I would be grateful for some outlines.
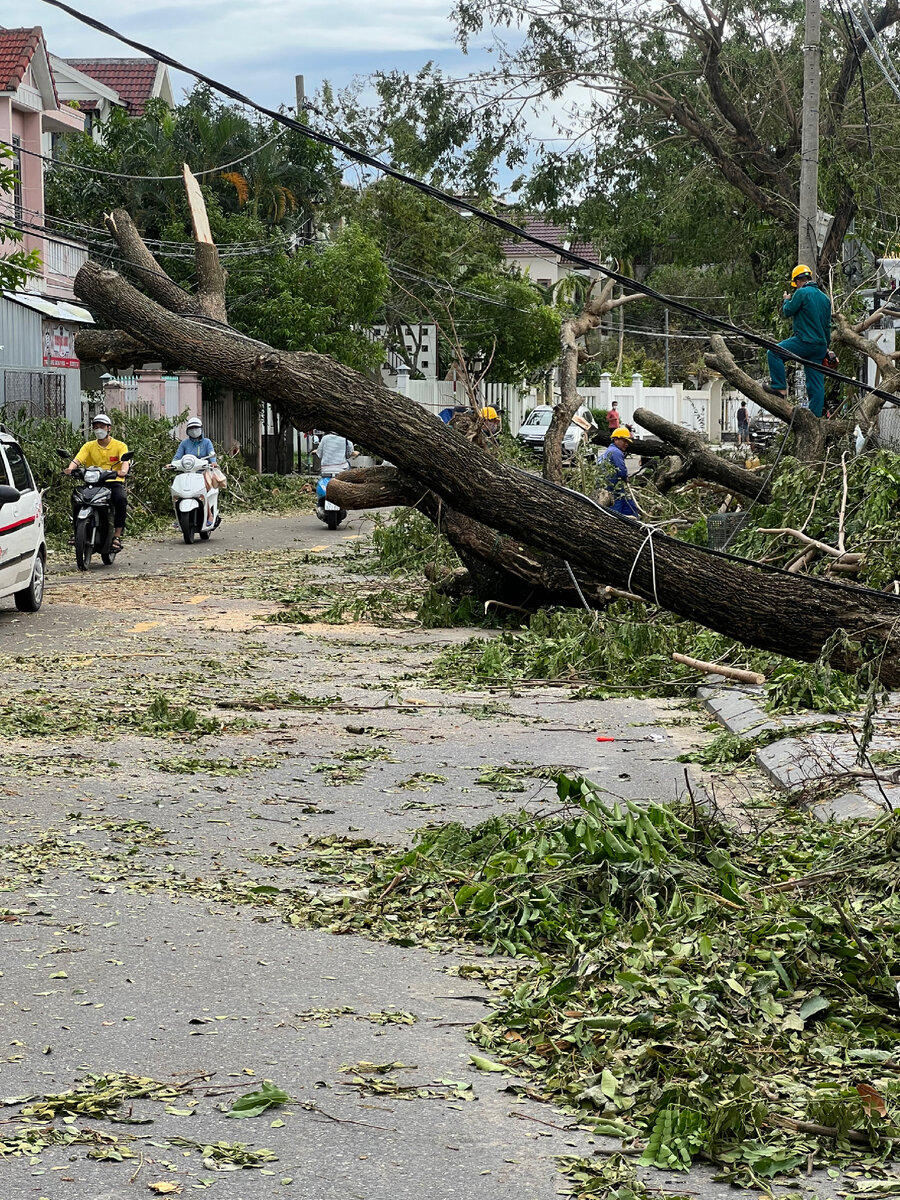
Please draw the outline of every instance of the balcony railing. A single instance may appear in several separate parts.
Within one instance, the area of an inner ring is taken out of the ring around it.
[[[84,247],[55,237],[51,239],[44,239],[43,254],[46,276],[60,278],[69,280],[73,279],[88,257],[88,250]]]

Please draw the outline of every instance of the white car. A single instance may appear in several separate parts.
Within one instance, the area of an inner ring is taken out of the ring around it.
[[[12,596],[19,611],[35,612],[40,608],[44,591],[46,552],[42,500],[23,452],[13,436],[0,427],[0,598]]]
[[[554,410],[550,405],[536,407],[529,413],[518,434],[518,439],[523,445],[539,454],[543,453],[545,436],[551,422]],[[563,454],[567,457],[573,455],[578,447],[586,436],[585,430],[573,421],[569,426],[563,440]],[[586,406],[582,406],[575,412],[575,417],[586,422],[595,427],[593,415]]]

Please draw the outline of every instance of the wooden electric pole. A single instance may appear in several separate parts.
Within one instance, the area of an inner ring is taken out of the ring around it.
[[[820,0],[806,0],[804,33],[802,126],[801,131],[801,159],[799,193],[798,263],[808,264],[815,277],[818,253],[817,233],[818,213],[819,117],[820,89],[820,64],[821,60],[820,37],[821,19]]]

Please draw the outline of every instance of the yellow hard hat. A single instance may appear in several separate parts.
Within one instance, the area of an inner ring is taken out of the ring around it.
[[[630,439],[632,435],[629,428],[620,426],[615,429],[611,435],[613,439]]]
[[[792,286],[797,287],[797,280],[805,276],[812,277],[812,272],[808,265],[803,264],[799,264],[792,270],[791,277]]]
[[[494,420],[498,419],[498,415],[495,408],[491,406],[485,406],[480,411],[481,416],[485,419]]]

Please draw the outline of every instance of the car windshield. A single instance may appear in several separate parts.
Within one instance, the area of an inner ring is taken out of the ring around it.
[[[552,418],[552,411],[547,410],[543,411],[535,411],[530,414],[526,422],[528,426],[549,426]]]

